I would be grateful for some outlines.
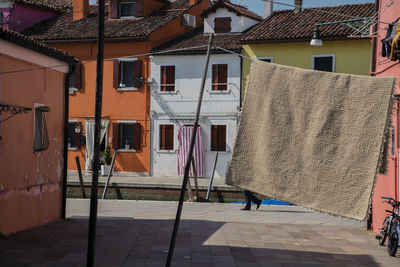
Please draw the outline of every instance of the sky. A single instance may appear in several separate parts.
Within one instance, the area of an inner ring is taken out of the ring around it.
[[[346,4],[350,4],[367,3],[376,2],[373,0],[303,0],[303,7],[307,8],[308,7],[314,7],[333,6]],[[231,2],[242,5],[246,6],[251,10],[257,13],[262,16],[263,14],[263,10],[264,0],[231,0]],[[274,10],[291,9],[293,8],[287,6],[281,5],[274,3]],[[294,0],[276,0],[277,2],[289,4],[293,5]],[[96,0],[89,0],[92,4],[96,3]]]

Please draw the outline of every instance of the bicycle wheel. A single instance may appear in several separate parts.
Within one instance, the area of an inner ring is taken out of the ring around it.
[[[388,227],[390,218],[388,215],[384,220],[381,228],[380,229],[380,233],[377,237],[379,244],[379,245],[383,246],[386,240],[388,233]]]
[[[395,255],[397,251],[398,245],[398,241],[397,224],[399,222],[394,222],[391,228],[390,234],[388,240],[388,254],[391,256],[395,256]]]

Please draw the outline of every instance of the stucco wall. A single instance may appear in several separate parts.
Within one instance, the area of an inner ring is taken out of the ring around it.
[[[188,124],[193,124],[205,62],[205,55],[187,55],[185,56],[154,56],[151,60],[151,76],[153,81],[151,85],[151,96],[150,111],[152,115],[152,125],[151,129],[152,139],[152,168],[155,176],[177,176],[177,152],[178,147],[177,132],[180,126]],[[224,177],[226,172],[227,164],[230,158],[237,129],[240,101],[240,57],[224,54],[222,55],[212,55],[210,59],[210,64],[208,70],[200,117],[201,117],[200,123],[202,130],[203,142],[205,150],[205,177],[210,177],[212,172],[216,152],[211,150],[210,146],[211,138],[211,125],[216,125],[218,124],[227,126],[227,149],[225,153],[220,151],[216,169],[215,177]],[[228,64],[228,89],[225,93],[211,91],[211,80],[212,64]],[[159,146],[159,124],[174,124],[174,151],[167,152],[158,150]],[[160,65],[175,65],[175,80],[176,92],[160,92]]]
[[[8,234],[58,219],[61,215],[61,186],[63,161],[62,154],[63,142],[64,82],[64,73],[50,69],[41,69],[0,75],[0,101],[32,108],[36,102],[52,108],[50,112],[46,114],[46,119],[50,145],[46,151],[33,153],[33,144],[34,113],[31,111],[25,114],[18,115],[0,124],[1,141],[0,148],[0,232]],[[9,57],[2,54],[0,58],[0,72],[37,68],[36,65]],[[1,119],[7,117],[9,113],[2,115]]]
[[[232,21],[231,22],[231,32],[234,33],[242,32],[248,28],[258,23],[258,21],[242,16],[238,16],[234,13],[230,12],[228,9],[224,8],[219,8],[214,12],[208,15],[209,16],[204,19],[204,32],[206,33],[210,33],[214,32],[214,19],[216,18],[227,17],[231,17]]]

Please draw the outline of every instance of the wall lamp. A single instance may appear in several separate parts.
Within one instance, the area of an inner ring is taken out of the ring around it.
[[[358,32],[359,34],[364,35],[368,35],[370,30],[369,27],[366,27],[366,23],[371,19],[370,17],[366,17],[364,18],[354,19],[338,21],[333,22],[317,23],[316,22],[315,27],[311,42],[310,41],[310,46],[322,46],[323,44],[320,33],[319,27],[329,25],[340,24],[343,28],[348,27]]]

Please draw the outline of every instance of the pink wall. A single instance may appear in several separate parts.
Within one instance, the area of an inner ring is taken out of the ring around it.
[[[373,197],[372,209],[373,215],[372,226],[374,231],[377,232],[387,214],[384,209],[391,209],[391,206],[386,203],[383,203],[381,196],[385,196],[394,198],[398,200],[399,194],[398,190],[399,182],[399,135],[399,102],[396,100],[393,112],[392,119],[393,125],[395,128],[395,152],[393,156],[391,152],[392,147],[390,147],[390,153],[387,175],[378,175]],[[385,38],[387,31],[383,28],[387,28],[387,24],[379,23],[378,25],[378,29],[382,29],[378,32],[376,52],[375,51],[376,67],[375,72],[370,74],[381,77],[387,76],[400,78],[400,66],[399,61],[390,61],[387,57],[382,57],[381,53],[382,47],[381,40]],[[393,23],[400,15],[400,6],[395,4],[397,2],[393,2],[389,8],[386,8],[386,0],[380,0],[379,7],[382,11],[378,21]],[[398,79],[394,94],[400,94],[400,79]]]
[[[12,9],[0,9],[1,12],[3,12],[3,16],[8,24],[5,24],[5,27],[9,29],[14,31],[21,32],[26,29],[42,21],[50,18],[55,16],[54,14],[47,11],[43,11],[41,10],[23,6],[16,3]]]
[[[46,114],[46,119],[50,145],[46,151],[33,153],[33,138],[34,116],[33,112],[18,115],[0,124],[0,134],[2,138],[0,145],[0,232],[7,235],[17,231],[35,226],[59,219],[61,215],[61,204],[62,192],[61,188],[63,159],[63,146],[64,80],[64,73],[50,69],[35,70],[9,74],[0,75],[0,101],[32,108],[36,102],[50,107],[51,111]],[[30,69],[39,66],[1,54],[0,59],[0,72],[6,72],[25,69]],[[9,113],[2,115],[1,119],[5,118]]]

